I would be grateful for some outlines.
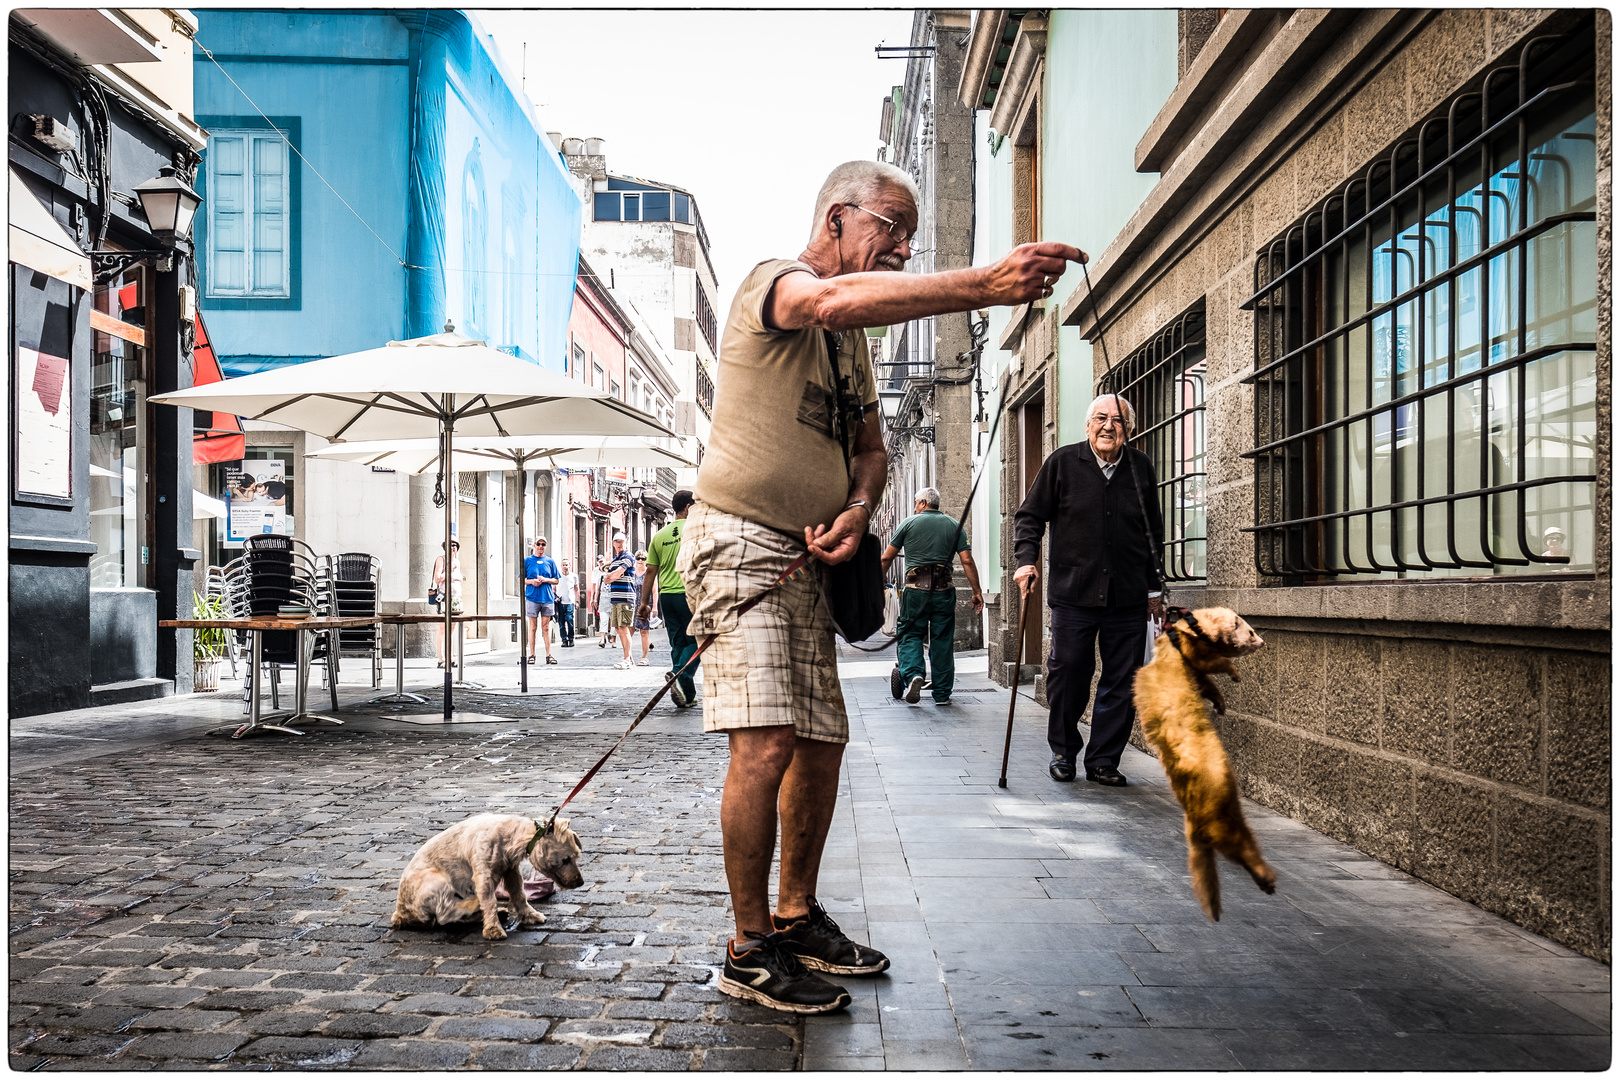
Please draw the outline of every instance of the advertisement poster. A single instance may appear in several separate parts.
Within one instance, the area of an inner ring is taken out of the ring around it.
[[[223,463],[224,491],[220,494],[226,503],[225,532],[225,546],[239,547],[247,536],[265,533],[289,535],[287,487],[285,481],[285,461],[266,459]]]
[[[16,407],[16,466],[15,483],[17,491],[63,499],[71,498],[71,365],[69,359],[18,346],[17,351]]]

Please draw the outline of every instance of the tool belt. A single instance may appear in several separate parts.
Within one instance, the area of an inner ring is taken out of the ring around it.
[[[954,589],[951,567],[947,564],[928,564],[911,568],[906,571],[906,588],[932,592],[950,591]]]

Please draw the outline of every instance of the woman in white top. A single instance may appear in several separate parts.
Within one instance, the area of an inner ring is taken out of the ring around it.
[[[462,610],[462,594],[463,576],[459,561],[459,542],[452,539],[450,567],[451,574],[448,601],[452,614],[459,614]],[[444,610],[443,605],[446,601],[445,576],[445,559],[442,553],[435,561],[432,572],[432,590],[439,595],[438,611],[441,615]],[[445,668],[445,656],[444,623],[434,622],[435,652],[439,668]]]
[[[612,632],[610,628],[611,604],[611,590],[605,582],[605,571],[606,557],[599,554],[592,579],[594,592],[593,599],[598,621],[599,647],[605,648],[612,642]]]

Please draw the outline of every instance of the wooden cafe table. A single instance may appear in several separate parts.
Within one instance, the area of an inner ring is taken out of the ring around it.
[[[249,722],[243,725],[221,725],[235,728],[232,737],[238,739],[265,729],[296,735],[305,733],[286,725],[299,720],[342,722],[333,717],[307,712],[305,708],[309,667],[308,652],[310,638],[313,634],[372,625],[380,620],[376,616],[294,618],[267,615],[263,616],[201,620],[195,619],[159,620],[159,628],[191,629],[212,628],[248,631],[251,635],[252,692],[249,698]],[[294,709],[290,714],[276,714],[272,719],[279,722],[269,723],[261,721],[261,697],[262,633],[277,630],[297,631],[297,685]],[[336,678],[328,676],[333,710],[337,709]]]

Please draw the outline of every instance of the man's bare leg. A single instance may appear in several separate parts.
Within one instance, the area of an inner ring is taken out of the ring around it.
[[[622,626],[617,628],[617,633],[623,653],[622,659],[627,662],[631,661],[631,632],[629,627]]]
[[[809,913],[808,899],[815,894],[820,865],[838,794],[838,782],[844,744],[797,737],[792,759],[780,786],[779,806],[782,823],[782,856],[776,913],[785,919],[797,918]]]
[[[545,655],[549,658],[551,655],[551,644],[549,639],[550,629],[550,625],[552,620],[552,616],[540,615],[540,640],[544,645]]]
[[[536,617],[526,617],[528,633],[527,646],[529,651],[528,656],[532,658],[534,654],[534,649],[536,638]]]
[[[776,845],[777,808],[784,780],[795,758],[796,744],[802,745],[791,725],[731,730],[729,734],[730,760],[722,797],[721,816],[724,862],[733,903],[737,940],[772,931],[767,879]]]

